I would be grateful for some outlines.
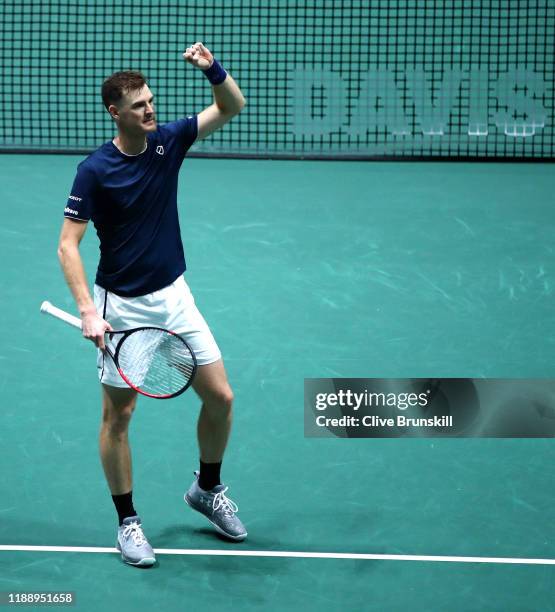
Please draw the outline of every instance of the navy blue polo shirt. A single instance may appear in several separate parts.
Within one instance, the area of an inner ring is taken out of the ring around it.
[[[170,284],[183,273],[186,267],[177,211],[178,172],[187,152],[198,136],[197,115],[160,126],[155,132],[147,134],[147,147],[143,153],[133,156],[125,155],[109,140],[78,165],[76,177],[64,213],[65,217],[84,221],[93,220],[100,242],[100,258],[95,283],[108,290],[125,297],[144,295],[160,289]]]

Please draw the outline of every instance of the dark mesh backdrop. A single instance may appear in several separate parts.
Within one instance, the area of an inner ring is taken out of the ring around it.
[[[218,0],[209,2],[74,0],[3,0],[0,4],[1,35],[2,109],[0,116],[0,150],[91,150],[113,135],[113,127],[98,95],[103,78],[118,69],[141,69],[156,96],[158,118],[162,123],[201,110],[212,101],[209,83],[180,57],[185,47],[202,40],[239,83],[247,99],[247,108],[229,126],[194,146],[193,152],[218,155],[303,156],[340,157],[348,156],[553,157],[553,69],[555,37],[555,6],[552,0],[509,1],[483,0],[399,0],[332,2]]]

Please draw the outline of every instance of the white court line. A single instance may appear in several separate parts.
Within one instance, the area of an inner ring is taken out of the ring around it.
[[[523,558],[448,556],[413,555],[377,554],[347,553],[307,552],[285,551],[257,551],[197,549],[154,549],[155,554],[166,555],[219,556],[294,558],[337,559],[360,560],[379,560],[402,561],[471,563],[510,564],[543,565],[555,565],[555,559]],[[48,546],[36,546],[0,545],[0,551],[62,552],[101,553],[115,553],[120,554],[116,548],[90,547]]]

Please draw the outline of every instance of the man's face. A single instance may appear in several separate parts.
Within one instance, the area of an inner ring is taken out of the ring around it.
[[[123,95],[122,99],[117,106],[111,105],[109,111],[116,120],[119,129],[124,132],[130,135],[142,135],[156,130],[156,123],[152,92],[146,84],[142,89],[130,91]]]

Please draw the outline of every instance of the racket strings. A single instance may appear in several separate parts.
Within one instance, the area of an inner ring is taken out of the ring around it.
[[[125,337],[120,347],[118,357],[119,367],[132,386],[140,389],[144,392],[156,396],[167,396],[178,392],[189,383],[195,369],[195,363],[191,352],[188,347],[179,337],[164,330],[148,328],[138,330]]]

